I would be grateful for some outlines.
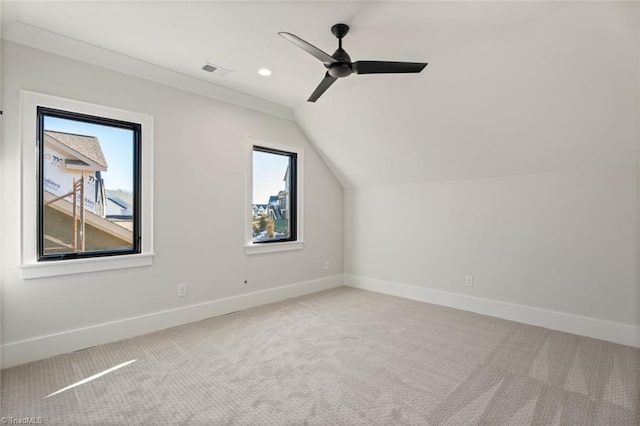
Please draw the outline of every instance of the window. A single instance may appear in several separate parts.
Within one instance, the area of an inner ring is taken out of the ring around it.
[[[44,261],[140,253],[140,140],[141,124],[70,112],[39,106],[37,110],[38,128],[38,261]]]
[[[259,146],[253,146],[253,212],[260,207],[264,207],[252,216],[252,237],[254,243],[266,243],[296,240],[296,208],[290,208],[296,205],[296,188],[297,154],[289,152],[280,151]]]
[[[22,104],[22,236],[22,278],[27,279],[151,265],[153,260],[152,217],[152,198],[153,118],[148,115],[21,90]]]
[[[248,150],[248,166],[247,181],[250,218],[248,226],[246,250],[247,254],[259,253],[297,249],[302,248],[301,205],[300,201],[302,184],[302,152],[300,148],[289,147],[255,139],[249,137]]]

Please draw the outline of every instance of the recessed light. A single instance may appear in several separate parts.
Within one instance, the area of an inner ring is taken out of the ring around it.
[[[270,69],[266,68],[262,68],[257,72],[262,76],[269,76],[273,73],[272,72]]]

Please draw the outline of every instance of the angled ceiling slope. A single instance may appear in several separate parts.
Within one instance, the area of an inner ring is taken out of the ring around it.
[[[362,186],[622,166],[637,164],[638,18],[638,3],[520,2],[227,2],[6,2],[2,2],[3,38],[147,78],[287,118],[294,117],[346,186]],[[280,31],[292,32],[326,51],[335,50],[335,38],[328,29],[338,21],[350,25],[348,51],[356,58],[430,62],[422,74],[394,76],[368,75],[341,79],[314,105],[305,101],[325,73],[316,61],[277,35]],[[207,61],[233,71],[227,77],[217,77],[200,70]],[[265,78],[256,72],[265,66],[274,72]]]

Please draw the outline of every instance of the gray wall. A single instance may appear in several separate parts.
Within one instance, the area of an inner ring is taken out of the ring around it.
[[[532,317],[544,318],[555,312],[562,314],[547,324],[560,328],[571,319],[582,323],[573,331],[588,332],[591,325],[618,330],[640,346],[640,182],[639,88],[640,14],[637,3],[568,3],[557,11],[506,32],[433,58],[431,72],[438,80],[427,88],[414,115],[424,117],[420,126],[407,124],[386,147],[387,163],[378,176],[363,161],[345,180],[356,184],[346,191],[345,213],[346,283],[362,278],[376,280],[391,293],[395,283],[413,286],[415,294],[429,290],[448,293],[458,304],[483,311],[483,300],[502,302]],[[309,116],[314,113],[329,121],[329,112],[296,111],[307,133],[314,134]],[[465,287],[465,275],[474,275],[474,288]],[[415,150],[402,149],[415,144]]]
[[[346,274],[410,285],[631,325],[640,325],[638,317],[637,244],[637,167],[597,170],[379,187],[348,191],[346,198]],[[465,287],[465,274],[474,276],[474,288]]]
[[[343,190],[294,122],[178,90],[133,77],[4,41],[2,52],[2,99],[5,111],[2,144],[2,288],[1,325],[4,350],[16,343],[146,315],[287,285],[325,279],[343,274]],[[33,91],[152,115],[154,119],[154,249],[157,254],[153,266],[22,281],[20,273],[20,123],[19,89]],[[245,219],[249,212],[245,205],[245,136],[251,136],[282,144],[303,147],[305,151],[305,246],[303,250],[247,256],[244,251]],[[177,298],[177,283],[189,284],[188,297]],[[82,337],[70,338],[72,346],[83,346]],[[114,332],[110,339],[122,338],[125,333]],[[157,323],[157,328],[169,326],[170,322]],[[330,270],[323,269],[325,260],[330,261]],[[151,317],[147,329],[155,327]],[[202,312],[210,317],[214,312]]]

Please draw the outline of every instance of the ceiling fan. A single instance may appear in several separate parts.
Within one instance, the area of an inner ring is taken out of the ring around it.
[[[426,67],[427,63],[403,62],[379,61],[361,61],[351,62],[351,59],[347,52],[342,48],[342,38],[346,36],[350,27],[342,22],[331,27],[331,31],[334,36],[338,38],[338,49],[331,55],[328,54],[295,35],[287,32],[279,32],[278,34],[321,61],[328,70],[323,79],[309,98],[307,102],[315,102],[338,78],[347,77],[353,73],[358,74],[414,73],[419,73]]]

